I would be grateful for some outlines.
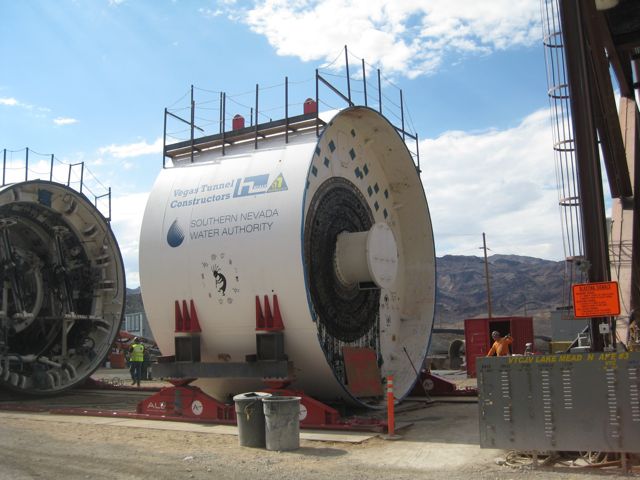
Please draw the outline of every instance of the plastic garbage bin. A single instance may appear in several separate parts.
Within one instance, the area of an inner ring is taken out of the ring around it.
[[[300,445],[300,397],[288,396],[270,396],[262,399],[264,411],[266,430],[266,446],[267,450],[278,451],[297,450]]]
[[[249,392],[234,396],[235,409],[239,436],[239,442],[240,446],[259,448],[264,448],[266,444],[265,437],[265,421],[261,399],[270,397],[271,394],[263,392]]]

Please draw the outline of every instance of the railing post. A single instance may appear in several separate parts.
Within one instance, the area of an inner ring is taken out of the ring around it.
[[[224,91],[222,94],[223,103],[222,104],[222,154],[224,157],[225,153],[225,141],[226,119],[226,94]]]
[[[50,165],[50,176],[49,181],[52,181],[53,177],[54,161],[54,154],[51,154]]]
[[[258,128],[259,120],[258,122],[259,114],[259,84],[256,84],[255,101],[255,130],[254,149],[258,149]]]
[[[349,65],[348,54],[347,46],[346,44],[344,48],[345,54],[346,71],[347,79],[347,84],[348,94],[349,106],[352,106],[351,96],[350,79]]]
[[[366,78],[365,61],[363,57],[362,62],[362,71],[363,77],[364,97],[364,101],[365,107],[368,106],[367,99],[367,87]]]
[[[223,126],[223,92],[220,92],[219,99],[219,133],[222,134],[223,129],[222,124]]]
[[[317,68],[315,71],[315,87],[316,115],[316,136],[319,137],[319,72]]]
[[[2,184],[4,187],[5,183],[6,165],[6,158],[7,152],[6,147],[3,152],[3,160],[2,179]]]
[[[377,70],[378,90],[379,110],[379,112],[381,115],[383,110],[382,105],[382,99],[381,80],[381,73],[379,67]]]
[[[404,141],[405,139],[405,129],[404,118],[403,99],[403,92],[401,88],[400,91],[400,105],[401,117],[402,135]]]
[[[84,162],[85,161],[81,162],[81,167],[80,184],[80,188],[79,190],[81,194],[83,189],[83,184],[84,166]]]
[[[165,106],[164,113],[164,118],[163,139],[163,169],[166,168],[166,155],[165,157],[166,151],[166,143],[167,123],[167,109]]]
[[[190,135],[191,164],[194,160],[194,128],[195,114],[194,89],[192,84],[191,86],[191,116],[190,131],[191,137]]]
[[[285,143],[288,144],[289,119],[288,110],[288,76],[285,76]]]
[[[418,174],[422,173],[421,172],[420,158],[419,149],[419,144],[418,133],[416,133],[415,136],[416,148],[417,164]]]
[[[73,165],[69,164],[68,174],[68,178],[67,185],[69,188],[71,181],[71,174],[72,166]]]
[[[110,222],[111,218],[111,187],[108,187],[108,212],[109,216],[108,219]]]
[[[26,150],[25,167],[25,182],[28,181],[28,177],[29,159],[29,149],[27,146]]]

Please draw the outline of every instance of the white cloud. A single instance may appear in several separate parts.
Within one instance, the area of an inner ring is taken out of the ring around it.
[[[53,120],[54,124],[58,125],[59,126],[69,125],[78,123],[78,120],[74,118],[68,117],[58,117],[54,119]]]
[[[531,45],[541,40],[539,0],[493,0],[489,1],[461,0],[253,0],[250,7],[242,9],[235,2],[219,1],[218,5],[225,8],[230,18],[246,23],[256,33],[264,35],[279,55],[293,55],[305,61],[318,60],[332,61],[345,44],[353,52],[371,63],[379,63],[388,74],[412,77],[436,72],[446,55],[485,54],[514,47]]]
[[[117,145],[113,144],[99,149],[100,155],[108,154],[116,158],[126,158],[135,157],[143,155],[162,153],[163,141],[161,137],[159,137],[152,143],[148,143],[144,140],[136,143],[121,145]]]
[[[147,192],[141,192],[112,197],[112,219],[111,224],[119,244],[125,267],[127,284],[131,289],[139,285],[139,273],[138,258],[140,231],[143,216],[149,193]]]
[[[14,98],[10,97],[6,97],[4,98],[0,97],[0,105],[11,106],[17,106],[22,105]]]
[[[214,18],[220,16],[224,13],[223,10],[219,9],[215,9],[215,10],[207,8],[199,8],[198,11],[200,14],[208,18]]]
[[[494,253],[527,255],[558,260],[564,258],[550,125],[547,108],[527,116],[518,126],[502,131],[493,130],[475,134],[456,131],[446,133],[435,139],[423,140],[420,145],[423,173],[422,178],[430,208],[436,240],[436,253],[440,256],[446,254],[481,255],[479,247],[482,243],[482,233],[486,231],[488,244]]]
[[[37,118],[42,118],[46,117],[46,114],[50,113],[51,109],[44,107],[34,105],[23,102],[13,97],[0,97],[0,106],[17,107],[28,111]]]

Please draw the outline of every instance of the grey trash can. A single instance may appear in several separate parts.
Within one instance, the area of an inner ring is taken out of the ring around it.
[[[259,448],[264,448],[266,444],[265,437],[265,421],[261,399],[271,397],[271,394],[263,392],[249,392],[233,396],[237,421],[239,442],[240,446]]]
[[[270,396],[262,399],[264,411],[266,430],[266,446],[267,450],[278,451],[297,450],[300,445],[300,397],[286,396]]]

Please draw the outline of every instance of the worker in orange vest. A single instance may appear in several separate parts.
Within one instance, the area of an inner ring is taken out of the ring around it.
[[[510,354],[508,346],[512,344],[513,340],[509,333],[505,337],[501,337],[499,331],[492,331],[492,337],[494,342],[491,348],[487,354],[488,357],[493,355],[500,356],[507,356]]]

